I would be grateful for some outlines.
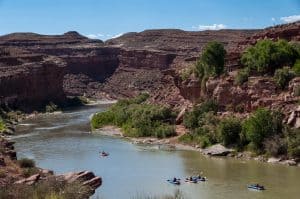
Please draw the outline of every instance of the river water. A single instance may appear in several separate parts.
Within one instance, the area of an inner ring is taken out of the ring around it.
[[[45,115],[23,121],[17,128],[17,135],[12,138],[16,142],[15,146],[18,154],[18,158],[26,157],[34,159],[39,167],[53,170],[58,174],[71,171],[88,170],[92,171],[103,179],[103,185],[98,189],[92,198],[117,199],[135,198],[142,195],[161,196],[172,193],[178,189],[189,199],[241,199],[245,198],[258,199],[300,199],[300,168],[269,164],[252,161],[244,161],[221,158],[209,158],[193,151],[170,151],[160,150],[154,146],[145,146],[133,144],[127,140],[90,133],[89,120],[90,115],[96,112],[105,110],[108,105],[103,104],[67,111],[61,114]],[[177,186],[167,183],[166,180],[175,176],[182,178],[202,171],[209,181],[196,184],[184,184]],[[247,190],[247,184],[256,182],[264,185],[268,190],[262,192]],[[109,152],[111,156],[103,158],[98,156],[101,149]]]

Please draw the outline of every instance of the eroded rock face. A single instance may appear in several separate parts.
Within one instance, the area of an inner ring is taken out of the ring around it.
[[[49,59],[47,58],[40,62],[25,63],[19,66],[14,66],[0,67],[0,104],[4,104],[12,107],[21,108],[22,110],[29,111],[33,108],[38,108],[43,105],[51,101],[56,103],[60,103],[64,101],[65,97],[62,85],[65,72],[65,63],[61,60],[57,58],[53,58]]]
[[[62,180],[68,182],[66,183],[80,182],[83,186],[87,186],[92,189],[93,194],[95,190],[96,189],[102,185],[102,178],[97,176],[92,172],[88,171],[81,171],[79,172],[72,172],[68,173],[58,176],[57,177],[58,180]]]
[[[224,44],[227,51],[226,64],[228,72],[240,67],[239,58],[241,53],[248,46],[260,39],[267,38],[276,39],[281,38],[289,40],[298,41],[299,37],[299,22],[274,27],[263,30],[228,30],[191,32],[179,30],[149,30],[138,33],[129,33],[117,38],[105,42],[89,39],[75,32],[69,32],[62,35],[40,35],[32,33],[16,33],[0,37],[0,68],[26,69],[25,65],[30,62],[32,66],[42,64],[46,58],[53,57],[65,63],[65,67],[60,71],[54,65],[51,72],[60,78],[53,80],[44,74],[36,73],[49,82],[48,84],[58,89],[58,85],[61,81],[61,74],[63,74],[63,91],[65,95],[84,95],[88,97],[103,98],[111,98],[130,97],[147,90],[152,96],[151,101],[162,104],[167,104],[171,106],[180,107],[185,104],[197,101],[201,94],[201,87],[196,79],[191,79],[184,81],[179,79],[179,71],[195,63],[205,45],[211,41],[218,41]],[[228,88],[233,84],[229,80],[223,81],[218,86],[211,83],[207,86],[218,87],[217,89],[208,88],[209,94],[217,97],[222,102],[236,103],[241,98],[247,97],[243,87]],[[3,90],[0,96],[6,96],[5,100],[20,105],[14,101],[18,95],[24,104],[34,104],[33,97],[39,100],[50,97],[47,93],[37,94],[31,98],[25,93],[10,94],[7,90]],[[34,85],[37,91],[45,90],[41,82],[35,81]],[[259,106],[264,103],[273,103],[269,98],[255,104]],[[61,90],[55,95],[50,95],[54,98],[61,98]],[[10,81],[22,81],[22,76],[13,75],[19,77]],[[256,93],[258,98],[267,93]],[[36,70],[27,70],[29,74],[36,72]],[[24,90],[28,90],[28,85],[24,84]],[[237,95],[242,97],[234,99]],[[23,75],[25,79],[30,77]],[[252,93],[251,98],[256,97]],[[227,95],[226,99],[221,95]]]

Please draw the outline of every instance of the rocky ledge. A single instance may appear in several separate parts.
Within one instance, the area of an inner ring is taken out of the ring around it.
[[[22,172],[23,169],[17,164],[17,158],[16,153],[14,149],[14,142],[9,141],[3,138],[0,138],[0,169],[1,173],[0,182],[0,189],[7,186],[12,185],[20,185],[29,186],[45,182],[52,181],[56,183],[62,183],[67,185],[69,184],[76,183],[83,187],[87,190],[86,197],[90,196],[94,193],[96,189],[102,185],[102,178],[95,175],[93,172],[89,171],[72,172],[60,175],[54,175],[53,171],[37,168],[31,168],[32,170],[36,170],[35,174],[34,174],[26,178]]]

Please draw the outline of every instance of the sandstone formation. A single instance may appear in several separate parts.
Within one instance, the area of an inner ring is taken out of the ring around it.
[[[295,99],[292,93],[283,93],[278,90],[270,78],[255,77],[241,87],[234,85],[233,78],[235,70],[240,67],[239,58],[244,49],[262,39],[268,38],[274,40],[281,38],[291,41],[299,41],[300,22],[291,23],[260,30],[230,30],[208,31],[157,30],[148,30],[138,33],[128,33],[120,37],[103,42],[99,40],[89,39],[75,32],[69,32],[62,35],[42,35],[31,33],[15,33],[0,37],[0,104],[7,104],[11,106],[26,108],[51,101],[58,102],[63,100],[67,96],[83,96],[98,98],[110,98],[131,97],[145,91],[151,94],[151,102],[172,106],[180,109],[198,100],[201,94],[201,86],[196,78],[182,80],[179,74],[181,70],[195,63],[205,45],[210,41],[218,41],[223,43],[227,51],[226,62],[228,77],[214,80],[209,80],[207,85],[209,97],[216,98],[225,109],[228,104],[232,106],[240,106],[245,110],[250,111],[259,106],[272,106],[292,103]],[[294,80],[293,89],[297,83]],[[287,104],[286,109],[292,108]]]
[[[39,171],[37,173],[28,177],[24,177],[22,173],[22,168],[20,168],[16,161],[16,153],[14,150],[14,142],[9,141],[3,138],[0,138],[0,168],[1,172],[0,183],[0,188],[1,188],[14,183],[15,184],[31,185],[45,181],[52,181],[54,180],[58,182],[71,183],[78,182],[81,186],[85,186],[89,191],[88,195],[92,195],[98,187],[100,187],[102,183],[101,177],[95,176],[93,172],[88,171],[72,172],[60,175],[54,175],[53,171],[43,169],[35,168]]]

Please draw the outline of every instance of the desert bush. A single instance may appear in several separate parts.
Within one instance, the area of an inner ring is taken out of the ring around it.
[[[239,70],[237,75],[235,77],[235,82],[237,85],[241,85],[246,82],[247,82],[250,75],[250,71],[249,67],[246,67],[246,68]]]
[[[18,163],[21,168],[30,168],[35,167],[35,163],[34,160],[26,158],[21,158],[23,159],[18,160]]]
[[[276,134],[281,134],[282,132],[282,122],[283,116],[280,112],[268,110],[263,108],[259,108],[246,120],[243,122],[242,129],[247,139],[251,144],[252,147],[253,145],[253,150],[254,150],[259,153],[264,151],[263,147],[263,143],[265,139],[265,138],[270,137]]]
[[[236,145],[240,143],[240,135],[242,128],[241,121],[238,119],[233,117],[229,117],[224,119],[220,122],[220,123],[218,127],[219,135],[220,133],[221,140],[225,146],[234,145],[232,144]]]
[[[183,80],[187,80],[195,71],[195,66],[190,66],[180,71],[180,78]]]
[[[176,115],[171,109],[161,106],[142,103],[150,96],[147,94],[143,94],[131,99],[125,100],[121,100],[117,103],[111,107],[110,107],[108,111],[95,114],[92,119],[91,124],[92,128],[99,128],[105,125],[114,125],[118,126],[122,128],[126,136],[140,137],[149,136],[154,136],[160,138],[169,137],[175,135],[175,130],[174,126]]]
[[[5,178],[7,175],[5,170],[1,169],[0,170],[0,178]]]
[[[6,128],[6,126],[4,121],[0,116],[0,132],[4,131]]]
[[[76,182],[70,184],[52,179],[40,182],[35,185],[31,186],[24,184],[15,184],[9,185],[5,187],[0,188],[0,198],[11,199],[67,199],[78,199],[87,198],[90,190],[86,187],[81,185],[80,183]]]
[[[59,107],[55,104],[52,102],[50,102],[47,106],[46,104],[45,110],[47,113],[51,113],[59,110]]]
[[[222,44],[218,42],[209,42],[205,47],[201,56],[201,61],[204,65],[208,66],[207,70],[207,74],[215,75],[217,76],[221,75],[224,71],[224,68],[226,51],[224,48],[223,44]]]
[[[39,173],[39,169],[35,167],[31,167],[27,168],[23,168],[22,173],[23,176],[25,177],[29,177],[35,174]]]
[[[154,132],[156,137],[159,138],[163,138],[170,137],[176,135],[175,132],[175,127],[172,125],[162,124],[158,126],[155,130],[155,132]]]
[[[277,69],[274,74],[274,79],[276,83],[279,88],[284,89],[288,84],[291,79],[295,77],[295,73],[291,71],[289,67],[285,67],[281,69]]]
[[[287,152],[287,145],[286,138],[282,137],[282,135],[275,135],[269,138],[268,138],[263,142],[264,148],[267,154],[272,156],[276,156],[284,154],[288,153]]]
[[[300,130],[298,129],[293,129],[286,127],[285,130],[285,135],[287,138],[287,147],[288,154],[290,157],[294,157],[299,158],[300,156]]]
[[[255,46],[249,47],[243,54],[241,60],[242,64],[261,73],[273,72],[274,70],[283,66],[292,66],[299,55],[295,47],[284,40],[279,40],[275,42],[268,40],[262,40],[257,42]]]
[[[198,122],[200,121],[203,116],[204,113],[211,112],[216,113],[218,109],[218,105],[217,105],[216,101],[212,100],[207,100],[199,105],[194,107],[192,111],[186,113],[184,116],[183,122],[186,127],[192,129],[193,129],[199,126]]]
[[[113,125],[114,123],[114,117],[115,119],[113,112],[111,111],[104,111],[106,112],[102,112],[94,114],[91,121],[91,125],[93,129],[101,128],[102,127],[106,125]]]
[[[300,59],[297,59],[295,63],[292,68],[292,69],[297,76],[300,76]]]

